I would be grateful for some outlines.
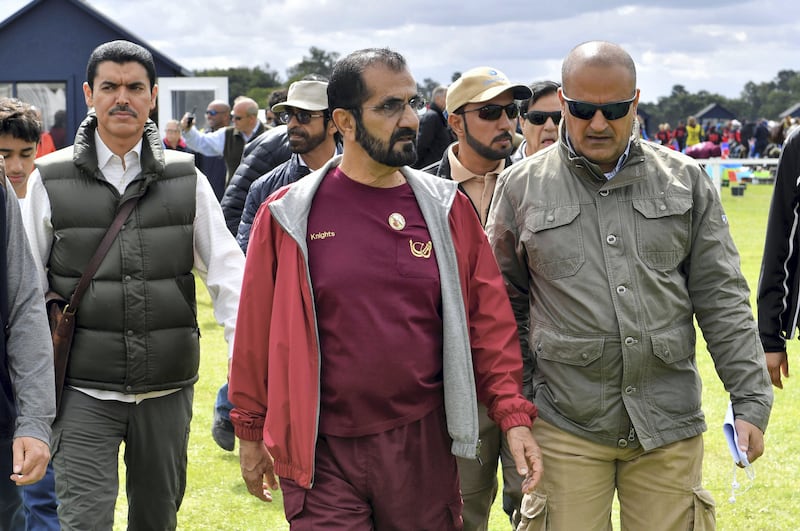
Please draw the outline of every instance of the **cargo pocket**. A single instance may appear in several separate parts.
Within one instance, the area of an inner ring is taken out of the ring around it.
[[[654,334],[650,337],[654,357],[647,368],[647,381],[658,382],[658,393],[653,392],[649,398],[656,407],[673,417],[696,414],[701,408],[702,388],[702,381],[697,370],[695,349],[696,333],[693,321],[688,322]]]
[[[694,517],[692,530],[697,531],[702,531],[713,530],[716,528],[715,509],[715,502],[710,492],[700,487],[693,489],[694,497]]]
[[[50,448],[51,462],[53,457],[56,453],[60,445],[62,429],[52,429],[51,432]]]
[[[529,213],[525,220],[525,233],[522,237],[527,253],[529,265],[533,271],[547,279],[554,280],[575,275],[585,262],[585,254],[579,215],[580,211],[579,205],[566,205],[550,208],[542,208]]]
[[[602,358],[605,342],[604,338],[591,338],[578,337],[540,326],[534,326],[530,345],[537,369],[533,382],[535,399],[541,398],[554,407],[563,415],[582,426],[588,426],[601,416],[607,405],[604,382],[606,378]]]
[[[534,492],[534,493],[524,495],[520,509],[521,520],[515,531],[545,531],[549,529],[547,507],[547,500],[546,496]]]

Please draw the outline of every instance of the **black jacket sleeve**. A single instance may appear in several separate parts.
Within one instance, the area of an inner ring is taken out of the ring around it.
[[[800,134],[796,131],[785,143],[778,165],[774,190],[768,218],[765,244],[758,288],[757,307],[760,336],[765,352],[777,352],[786,350],[785,340],[792,337],[797,326],[800,257],[798,227],[800,220],[800,144]]]
[[[249,242],[249,237],[252,224],[260,206],[272,193],[286,185],[295,182],[309,173],[309,168],[300,164],[298,155],[292,155],[290,159],[279,165],[253,182],[248,193],[236,236],[237,242],[246,255]]]
[[[266,178],[270,176],[267,174],[254,181],[247,194],[244,207],[238,227],[238,231],[236,237],[237,242],[242,250],[246,255],[249,242],[250,232],[254,218],[261,204],[266,197],[263,192],[266,187]]]

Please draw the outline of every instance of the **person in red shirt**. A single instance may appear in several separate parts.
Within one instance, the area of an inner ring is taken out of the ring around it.
[[[187,146],[186,143],[181,136],[180,123],[176,120],[168,120],[165,126],[163,139],[162,139],[165,149],[169,149],[187,152],[191,152]]]

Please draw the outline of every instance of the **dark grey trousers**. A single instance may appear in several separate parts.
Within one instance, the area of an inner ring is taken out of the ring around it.
[[[142,400],[139,404],[96,399],[76,390],[65,388],[60,412],[53,426],[53,463],[56,475],[56,491],[60,504],[58,512],[62,530],[112,530],[114,511],[119,486],[118,467],[120,443],[125,442],[124,458],[126,466],[126,492],[129,506],[128,530],[174,530],[177,525],[177,515],[186,487],[187,448],[192,411],[193,387],[188,387],[163,397]]]

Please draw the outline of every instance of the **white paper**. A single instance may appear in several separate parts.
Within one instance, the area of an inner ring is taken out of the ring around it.
[[[749,463],[745,452],[741,451],[738,444],[738,436],[735,427],[734,420],[734,416],[731,403],[729,402],[723,425],[723,432],[731,454],[735,463],[743,466],[748,467]]]

